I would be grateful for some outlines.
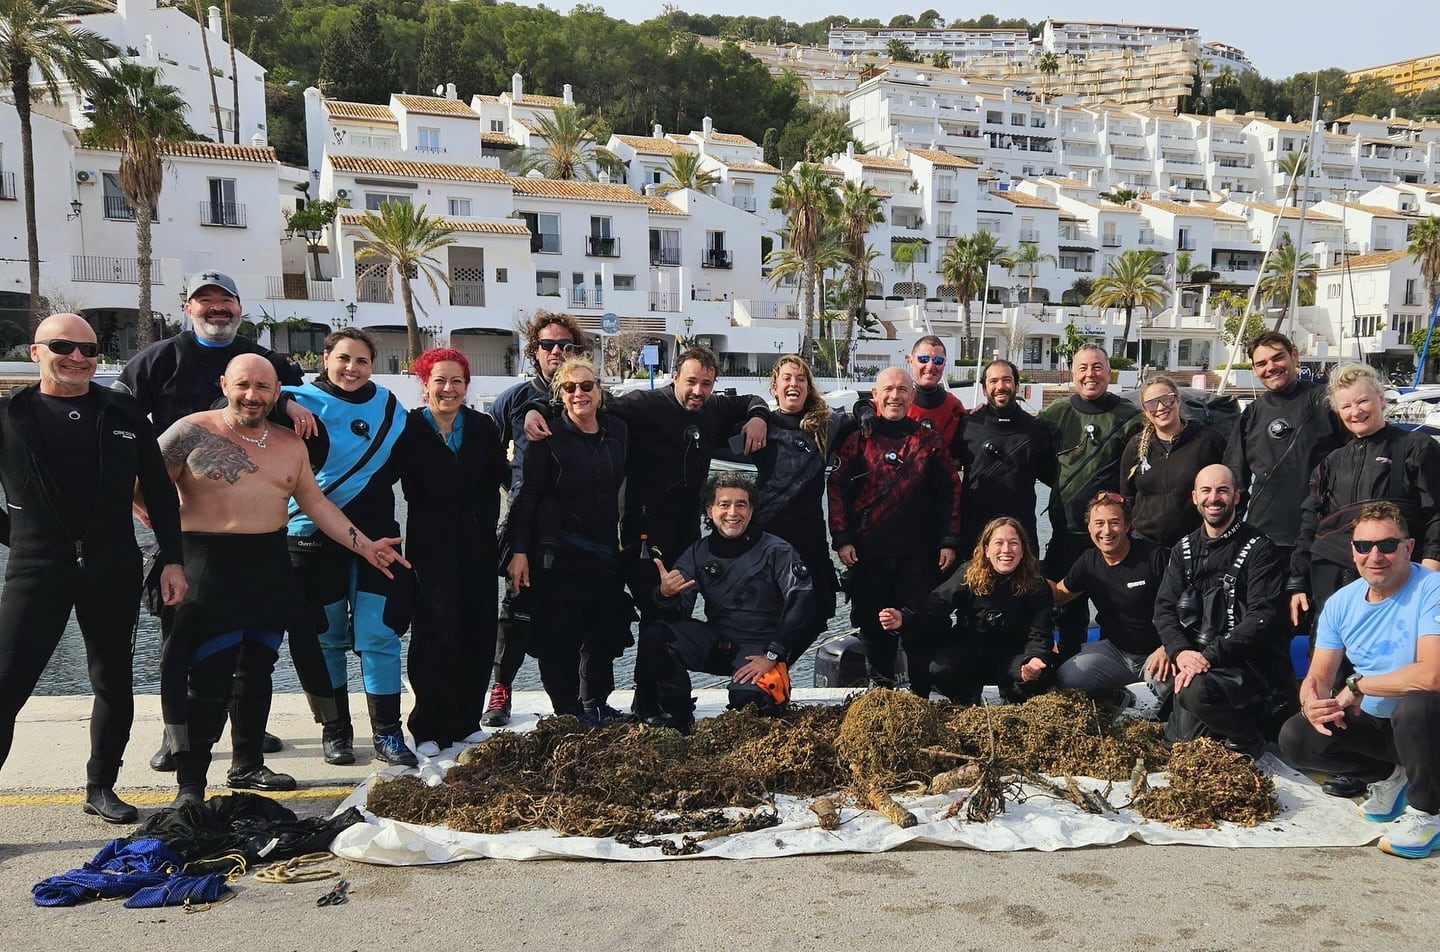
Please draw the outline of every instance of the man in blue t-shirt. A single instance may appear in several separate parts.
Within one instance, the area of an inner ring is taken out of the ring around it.
[[[1338,773],[1372,780],[1360,811],[1365,820],[1392,825],[1380,842],[1382,851],[1407,858],[1424,858],[1440,845],[1440,749],[1433,741],[1440,733],[1440,619],[1440,574],[1410,562],[1415,543],[1399,510],[1392,503],[1380,502],[1365,505],[1352,535],[1353,560],[1360,578],[1330,597],[1319,620],[1314,656],[1300,690],[1302,711],[1285,723],[1278,738],[1283,759],[1302,770]],[[1333,689],[1342,659],[1349,659],[1355,670],[1337,693]]]

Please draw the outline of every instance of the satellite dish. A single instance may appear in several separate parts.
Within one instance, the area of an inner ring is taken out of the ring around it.
[[[445,88],[444,83],[436,86],[434,91],[436,96],[443,96]]]

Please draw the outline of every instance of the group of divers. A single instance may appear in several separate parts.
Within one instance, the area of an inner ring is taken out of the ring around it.
[[[803,356],[777,358],[766,400],[717,391],[718,357],[703,346],[680,351],[666,386],[614,396],[603,391],[587,335],[569,314],[536,312],[522,331],[533,374],[498,397],[487,415],[466,405],[471,367],[458,349],[432,347],[411,364],[425,403],[409,411],[372,379],[377,345],[365,330],[344,327],[325,337],[319,375],[308,383],[290,361],[239,335],[239,295],[228,275],[207,271],[189,282],[189,328],[129,361],[112,392],[94,386],[94,332],[72,314],[47,318],[32,347],[43,381],[5,400],[0,416],[0,477],[9,499],[11,558],[0,607],[0,764],[8,753],[16,716],[54,648],[55,605],[78,609],[96,695],[85,809],[115,823],[138,816],[113,790],[133,716],[128,657],[106,659],[97,597],[113,619],[136,571],[121,559],[103,584],[84,586],[101,561],[84,528],[56,518],[75,551],[22,550],[27,500],[71,501],[98,525],[109,450],[62,439],[64,420],[140,420],[137,503],[157,533],[145,604],[162,618],[161,688],[167,735],[151,766],[178,772],[179,801],[203,801],[211,748],[231,720],[230,788],[287,791],[296,781],[265,766],[271,673],[284,634],[331,765],[356,762],[347,665],[357,655],[378,762],[408,766],[510,721],[512,684],[526,656],[534,657],[554,712],[596,727],[627,720],[689,732],[696,718],[689,671],[727,675],[730,706],[777,712],[791,699],[788,669],[827,627],[843,591],[863,646],[869,683],[976,704],[988,684],[1012,702],[1058,687],[1121,701],[1140,679],[1156,694],[1171,742],[1207,735],[1254,759],[1299,708],[1288,646],[1333,595],[1364,572],[1350,538],[1366,502],[1389,501],[1425,568],[1440,568],[1440,446],[1385,422],[1382,386],[1368,366],[1339,366],[1325,384],[1298,379],[1298,352],[1284,335],[1266,332],[1248,345],[1261,392],[1227,434],[1188,418],[1181,389],[1164,376],[1147,382],[1134,402],[1114,393],[1105,351],[1087,344],[1072,357],[1073,392],[1033,415],[1018,402],[1019,370],[998,358],[982,368],[983,402],[967,411],[944,383],[948,358],[943,341],[926,335],[847,412],[829,408]],[[1334,795],[1359,796],[1393,779],[1390,763],[1360,759],[1325,784]],[[291,429],[308,477],[280,480],[260,453]],[[634,700],[628,713],[611,707],[615,659],[636,646]],[[178,520],[143,467],[150,433],[178,496]],[[753,461],[757,478],[711,473],[712,456],[729,450]],[[1036,485],[1049,486],[1050,543],[1037,555]],[[402,724],[401,637],[409,632],[410,712]],[[256,521],[268,492],[287,507],[275,532]],[[395,483],[407,501],[405,526],[396,523]],[[72,574],[48,588],[33,575]],[[1086,640],[1092,603],[1100,638]]]

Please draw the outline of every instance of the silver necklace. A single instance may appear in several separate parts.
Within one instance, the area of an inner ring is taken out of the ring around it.
[[[228,410],[222,410],[222,417],[228,428],[237,436],[244,441],[252,444],[262,449],[266,448],[266,442],[268,438],[269,426],[267,421],[263,429],[260,437],[256,438],[250,437],[239,431],[236,426],[232,423]]]

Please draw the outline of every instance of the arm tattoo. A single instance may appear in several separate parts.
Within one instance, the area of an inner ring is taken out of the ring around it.
[[[233,485],[245,474],[259,473],[260,468],[248,455],[244,448],[196,424],[181,421],[162,436],[160,442],[163,458],[168,468],[173,469],[183,466],[199,479],[222,480]]]
[[[352,548],[357,549],[360,547],[358,541],[358,531],[352,524],[347,531],[352,544]]]

